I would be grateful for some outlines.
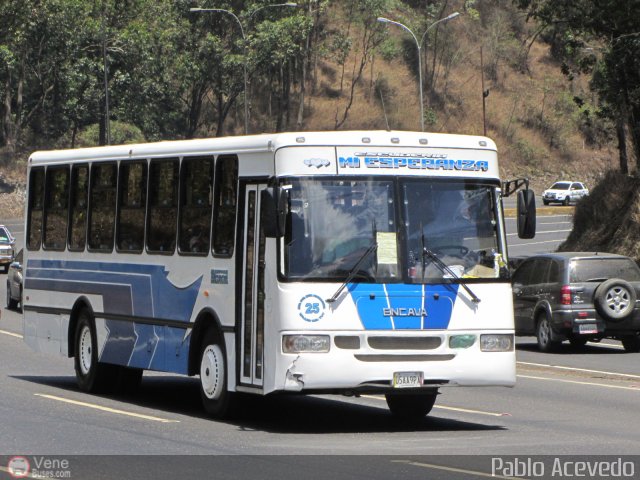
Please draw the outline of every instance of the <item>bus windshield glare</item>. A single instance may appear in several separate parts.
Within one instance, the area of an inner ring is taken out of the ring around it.
[[[432,283],[473,279],[494,279],[499,277],[498,258],[499,249],[495,194],[496,186],[459,180],[421,179],[410,178],[397,181],[381,178],[338,179],[325,177],[290,179],[286,181],[290,203],[284,245],[284,277],[290,280],[343,281],[351,274],[354,282],[394,283]],[[434,261],[426,252],[435,255],[441,262]],[[365,255],[372,246],[377,246],[376,251]]]

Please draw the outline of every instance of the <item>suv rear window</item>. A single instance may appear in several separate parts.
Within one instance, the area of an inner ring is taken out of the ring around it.
[[[640,281],[640,270],[636,264],[630,259],[623,259],[602,258],[598,259],[582,259],[572,261],[570,265],[570,282],[575,283],[586,282],[590,280],[602,279],[619,278],[628,281]]]

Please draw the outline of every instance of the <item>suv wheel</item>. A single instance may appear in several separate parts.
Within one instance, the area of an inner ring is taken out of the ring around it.
[[[540,351],[547,353],[556,350],[560,343],[557,341],[552,339],[552,335],[551,324],[547,314],[545,313],[538,314],[536,325],[536,334],[538,347]]]
[[[567,195],[564,200],[563,203],[564,206],[569,206],[570,202],[570,197]]]
[[[629,316],[634,310],[636,302],[636,292],[632,285],[627,281],[620,279],[609,279],[600,284],[597,288],[594,294],[594,303],[597,310],[602,316],[611,321],[619,321]]]

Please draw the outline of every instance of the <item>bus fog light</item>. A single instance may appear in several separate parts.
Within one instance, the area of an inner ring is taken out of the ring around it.
[[[452,348],[463,349],[471,347],[475,343],[476,337],[475,335],[467,334],[463,334],[461,335],[451,335],[449,338],[449,347]]]
[[[330,345],[330,337],[327,335],[283,335],[283,353],[325,353],[329,351]]]
[[[513,334],[484,334],[480,336],[480,343],[481,351],[490,352],[498,352],[513,351],[514,347],[514,338]]]

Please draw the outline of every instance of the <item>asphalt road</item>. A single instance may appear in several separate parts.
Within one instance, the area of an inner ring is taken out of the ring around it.
[[[580,455],[587,459],[597,455],[635,455],[640,449],[638,406],[640,402],[640,354],[625,353],[617,342],[605,342],[577,350],[567,346],[557,354],[537,353],[533,338],[518,339],[518,382],[515,388],[443,389],[431,414],[419,423],[400,424],[388,413],[383,397],[278,397],[246,400],[243,414],[231,422],[212,421],[202,414],[196,379],[145,372],[140,391],[133,395],[99,396],[81,393],[75,386],[72,360],[34,353],[21,340],[21,314],[2,308],[0,325],[0,454],[26,456],[32,464],[42,455],[70,460],[71,478],[165,478],[215,472],[214,478],[365,478],[369,479],[408,478],[479,478],[490,474],[493,457],[536,455]],[[548,225],[548,233],[540,233],[532,240],[517,243],[511,235],[511,255],[529,254],[540,249],[550,250],[567,235],[571,219],[540,218],[537,225]],[[7,473],[8,457],[0,457],[0,478]],[[5,299],[5,277],[0,274],[0,298]],[[124,457],[82,457],[78,455],[128,455]]]

